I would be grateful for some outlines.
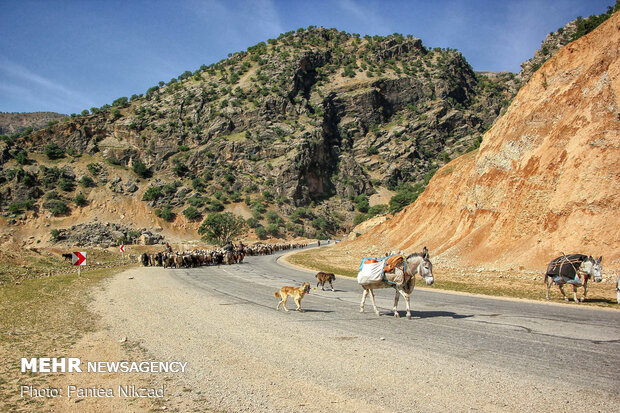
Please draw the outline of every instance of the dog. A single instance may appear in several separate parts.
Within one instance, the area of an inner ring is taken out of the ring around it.
[[[281,299],[277,306],[278,311],[281,304],[285,311],[289,311],[286,307],[286,303],[289,295],[293,297],[297,305],[297,311],[304,312],[301,308],[301,301],[305,294],[308,294],[310,291],[310,282],[304,282],[301,287],[296,287],[286,286],[282,287],[279,291],[274,292],[274,297]]]
[[[335,275],[332,273],[318,272],[320,273],[317,273],[315,277],[316,277],[318,281],[317,284],[317,288],[320,286],[324,292],[324,284],[328,281],[332,291],[334,291],[333,285],[332,283],[335,279]]]

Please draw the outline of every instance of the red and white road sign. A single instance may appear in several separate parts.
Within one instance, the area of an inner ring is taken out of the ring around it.
[[[73,252],[72,255],[72,264],[75,266],[85,266],[86,264],[86,259],[87,253],[85,252]]]
[[[121,253],[124,253],[125,251],[125,245],[121,245],[120,248],[119,247]]]

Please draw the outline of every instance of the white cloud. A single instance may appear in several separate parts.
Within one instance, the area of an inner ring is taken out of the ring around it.
[[[337,4],[354,22],[353,24],[358,28],[357,30],[367,33],[380,34],[391,34],[391,30],[390,26],[380,14],[378,10],[371,8],[366,5],[362,5],[352,0],[338,0]]]
[[[254,39],[274,36],[284,31],[282,23],[275,3],[271,0],[247,0],[237,3],[231,3],[214,0],[195,0],[188,4],[195,14],[215,30],[225,34],[224,38],[230,39],[231,43],[242,42],[246,43],[248,39]]]
[[[0,79],[5,80],[0,84],[3,90],[13,95],[15,99],[21,99],[39,103],[44,107],[48,102],[50,107],[53,103],[64,102],[71,101],[71,106],[82,107],[89,107],[94,103],[91,99],[80,93],[31,71],[27,68],[9,60],[4,58],[0,58]]]

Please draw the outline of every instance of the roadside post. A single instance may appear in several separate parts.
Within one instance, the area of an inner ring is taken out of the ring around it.
[[[72,263],[74,266],[78,266],[78,277],[81,276],[81,266],[86,266],[87,262],[86,258],[87,256],[87,252],[73,252],[72,255]]]
[[[121,253],[123,261],[124,259],[125,245],[123,244],[121,245],[120,245],[119,249]]]

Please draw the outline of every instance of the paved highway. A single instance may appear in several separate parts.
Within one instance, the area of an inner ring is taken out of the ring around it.
[[[358,337],[380,338],[406,348],[420,348],[439,356],[450,356],[472,364],[480,364],[512,371],[515,375],[526,374],[538,376],[543,382],[566,388],[573,386],[594,388],[617,397],[620,380],[620,311],[588,308],[576,305],[538,303],[521,300],[510,300],[441,292],[432,288],[416,289],[411,298],[413,319],[404,319],[404,301],[400,299],[401,319],[393,318],[391,311],[394,295],[393,289],[377,290],[377,304],[383,315],[379,318],[373,313],[370,298],[366,302],[366,314],[359,313],[360,290],[355,280],[338,278],[334,284],[336,291],[314,291],[303,299],[302,306],[306,311],[303,317],[296,317],[295,322],[322,325],[325,329],[343,332]],[[250,308],[275,308],[277,302],[272,293],[284,285],[298,285],[308,280],[313,287],[317,284],[313,273],[293,268],[280,260],[283,252],[269,256],[247,257],[241,265],[168,270],[172,276],[191,290],[219,297],[231,305],[243,304]],[[294,301],[289,299],[288,309],[295,309]]]

